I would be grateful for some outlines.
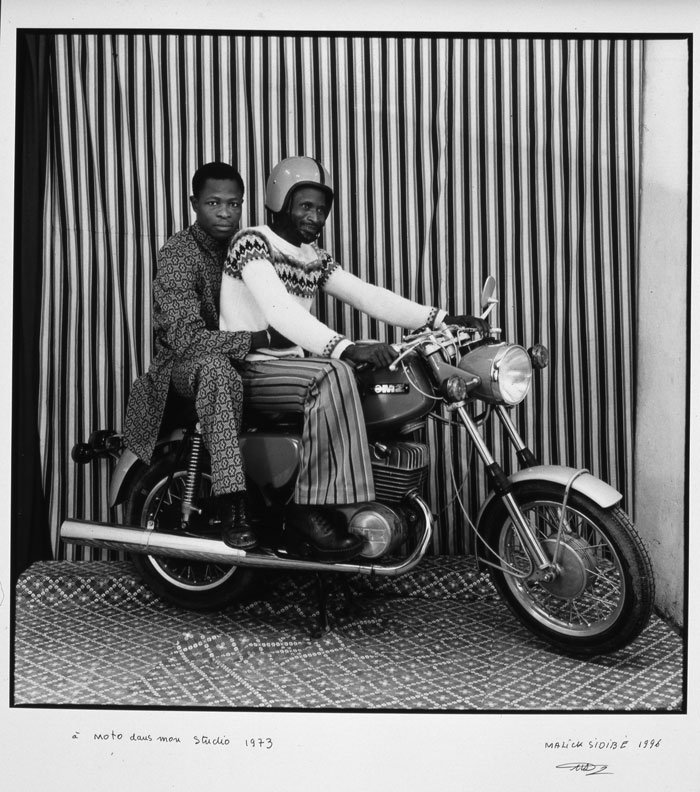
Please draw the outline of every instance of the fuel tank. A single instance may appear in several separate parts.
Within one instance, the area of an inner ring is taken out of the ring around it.
[[[366,425],[369,430],[394,428],[427,415],[435,404],[432,385],[420,359],[415,354],[404,359],[404,366],[393,372],[387,368],[377,370],[367,369],[358,373],[358,384]]]

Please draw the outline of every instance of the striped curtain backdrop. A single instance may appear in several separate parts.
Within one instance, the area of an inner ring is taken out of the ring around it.
[[[190,176],[201,163],[221,158],[238,166],[247,184],[243,224],[265,222],[263,189],[269,169],[282,157],[304,153],[322,159],[333,175],[337,198],[322,240],[347,269],[416,300],[441,305],[453,313],[474,313],[485,276],[497,277],[500,301],[497,318],[506,338],[527,345],[538,341],[550,346],[552,364],[537,379],[532,396],[514,412],[526,438],[541,461],[585,467],[620,488],[631,511],[635,351],[635,277],[642,43],[628,40],[473,39],[464,37],[200,35],[80,35],[56,35],[44,224],[40,423],[44,477],[57,556],[88,551],[60,548],[56,536],[62,518],[116,519],[107,506],[109,464],[77,467],[70,461],[70,447],[98,427],[121,427],[131,381],[147,368],[151,353],[151,289],[157,248],[192,219],[188,200]],[[431,503],[440,520],[433,551],[459,553],[467,546],[451,479],[466,483],[463,495],[474,513],[486,484],[460,430],[436,424],[430,429],[434,463],[430,483]],[[396,338],[396,332],[322,298],[318,315],[351,337]],[[499,432],[487,435],[507,470],[516,466]]]

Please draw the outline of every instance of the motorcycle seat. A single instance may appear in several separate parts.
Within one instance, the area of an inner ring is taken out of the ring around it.
[[[169,390],[161,425],[161,434],[166,434],[175,429],[181,428],[194,429],[198,420],[195,404],[194,400],[185,397],[178,393],[171,383]]]
[[[263,430],[274,430],[278,432],[300,432],[303,419],[302,413],[258,410],[244,404],[243,423],[244,431],[252,429]],[[165,435],[176,429],[195,429],[198,419],[194,400],[182,396],[171,384],[167,398],[160,433]]]
[[[243,431],[260,430],[272,431],[277,433],[292,432],[301,433],[301,429],[303,424],[303,414],[296,412],[265,411],[256,409],[248,405],[244,405],[243,419]]]

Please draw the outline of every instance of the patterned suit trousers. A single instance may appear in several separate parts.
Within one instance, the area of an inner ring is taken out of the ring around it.
[[[368,445],[360,400],[353,371],[345,362],[327,358],[288,358],[246,362],[241,367],[246,402],[260,412],[302,412],[304,416],[300,470],[294,495],[295,503],[305,505],[340,504],[364,502],[374,500],[374,486]]]
[[[217,495],[245,490],[245,478],[239,444],[243,397],[243,388],[241,376],[226,355],[213,353],[188,360],[175,360],[172,373],[172,383],[181,396],[194,400],[205,445],[211,457],[212,483],[213,492]]]

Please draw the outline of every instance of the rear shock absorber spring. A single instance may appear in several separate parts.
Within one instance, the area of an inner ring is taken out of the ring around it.
[[[201,477],[201,467],[202,445],[203,441],[200,424],[197,423],[195,431],[192,436],[192,440],[187,472],[182,504],[182,515],[183,523],[188,523],[192,513],[201,514],[201,509],[194,505],[194,498],[199,489]]]

